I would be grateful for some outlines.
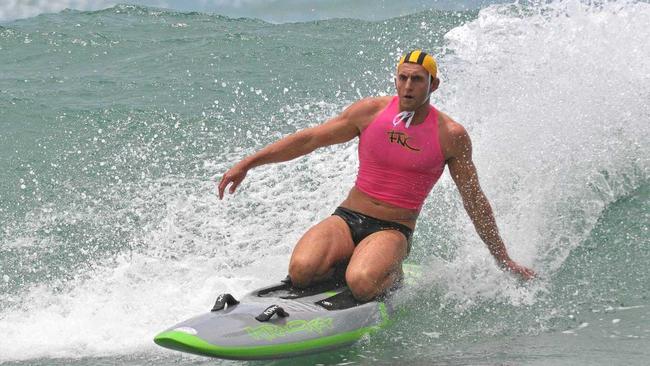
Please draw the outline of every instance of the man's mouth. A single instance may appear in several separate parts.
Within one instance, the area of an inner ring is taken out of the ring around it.
[[[415,98],[411,95],[404,95],[404,98],[411,99]]]

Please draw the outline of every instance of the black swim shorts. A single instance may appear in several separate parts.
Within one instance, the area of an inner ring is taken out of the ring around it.
[[[408,245],[407,250],[407,255],[410,251],[412,234],[413,230],[402,224],[390,221],[383,220],[368,216],[352,210],[338,206],[332,215],[338,216],[344,219],[351,231],[353,241],[356,246],[362,240],[369,235],[376,232],[384,230],[396,230],[400,232],[406,237]]]

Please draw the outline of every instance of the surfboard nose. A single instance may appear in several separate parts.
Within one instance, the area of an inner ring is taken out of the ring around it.
[[[210,356],[210,354],[205,351],[213,346],[191,332],[183,329],[174,329],[176,330],[165,331],[160,333],[154,337],[154,342],[160,346],[170,349],[180,351],[201,355],[206,355]]]

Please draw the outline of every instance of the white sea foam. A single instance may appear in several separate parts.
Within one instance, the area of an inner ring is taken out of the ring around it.
[[[140,238],[134,238],[140,247],[65,283],[63,291],[43,286],[32,287],[12,302],[21,305],[4,311],[0,317],[0,327],[6,336],[0,339],[0,361],[32,359],[42,357],[74,357],[125,354],[155,349],[152,336],[177,322],[207,311],[219,293],[228,292],[237,297],[255,288],[284,278],[291,250],[301,234],[315,222],[330,214],[346,188],[351,185],[356,166],[354,146],[348,145],[340,149],[325,149],[291,164],[265,166],[251,171],[237,193],[218,202],[212,181],[204,182],[173,177],[142,185],[151,191],[140,192],[123,213],[135,208],[144,200],[163,199],[167,204],[161,220]],[[206,161],[205,168],[212,172],[223,172],[244,155],[241,151],[218,161]],[[331,113],[334,106],[318,103],[323,109],[321,113]]]
[[[443,82],[434,102],[467,127],[473,139],[475,161],[484,190],[492,202],[503,237],[513,258],[536,269],[542,278],[550,276],[560,267],[571,250],[582,243],[607,205],[635,189],[650,175],[650,134],[650,81],[649,44],[650,4],[634,2],[609,2],[590,6],[578,1],[558,1],[533,9],[512,5],[492,6],[482,10],[477,19],[454,29],[445,36],[448,43],[441,59]],[[460,215],[455,225],[464,232],[464,244],[458,248],[455,260],[440,270],[440,281],[450,285],[449,295],[469,301],[484,295],[493,297],[500,293],[512,301],[534,301],[531,293],[508,281],[502,282],[503,276],[489,264],[489,256],[464,215]],[[454,195],[442,194],[443,206],[454,206],[443,201],[459,199]],[[441,181],[448,191],[453,191],[451,180]],[[443,213],[432,209],[432,218]]]

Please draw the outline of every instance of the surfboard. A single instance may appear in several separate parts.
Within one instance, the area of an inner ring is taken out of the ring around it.
[[[365,335],[383,328],[390,324],[397,311],[395,293],[364,303],[356,301],[343,281],[332,280],[304,289],[293,288],[289,281],[283,281],[252,291],[238,300],[228,293],[219,295],[211,311],[181,322],[155,336],[154,342],[163,347],[178,351],[225,359],[252,360],[282,358],[319,352],[353,344]],[[405,279],[402,283],[408,284],[420,275],[419,265],[404,264]]]

